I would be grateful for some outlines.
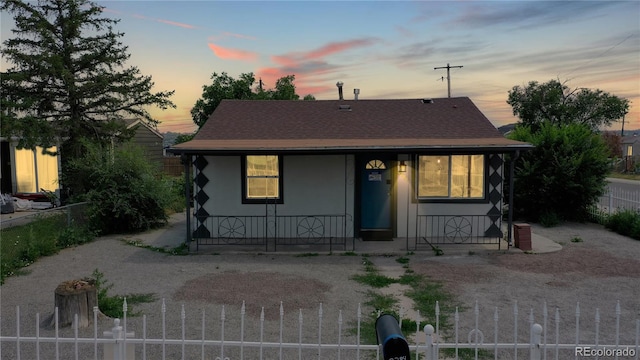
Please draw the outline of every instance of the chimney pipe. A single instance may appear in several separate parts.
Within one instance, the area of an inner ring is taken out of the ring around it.
[[[343,87],[343,82],[339,81],[336,84],[337,88],[338,86],[339,96],[339,100],[344,100],[343,97],[343,90],[342,85]]]
[[[356,89],[358,88],[354,89],[354,100],[356,100],[357,102],[359,94],[360,93],[360,89]]]

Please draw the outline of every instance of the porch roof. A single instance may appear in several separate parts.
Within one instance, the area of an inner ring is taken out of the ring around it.
[[[374,151],[387,152],[454,152],[458,151],[471,152],[510,152],[532,148],[532,145],[500,137],[495,138],[469,139],[420,139],[416,138],[400,139],[244,139],[222,140],[193,140],[188,143],[177,145],[170,150],[176,154],[187,153],[210,154],[221,153],[267,153],[280,152],[303,153],[336,153]]]

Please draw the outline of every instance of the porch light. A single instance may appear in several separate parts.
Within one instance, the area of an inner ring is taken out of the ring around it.
[[[406,172],[407,168],[406,167],[405,161],[401,161],[399,167],[399,172]]]

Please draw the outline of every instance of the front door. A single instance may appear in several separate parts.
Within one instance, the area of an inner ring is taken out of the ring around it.
[[[362,238],[368,240],[383,239],[387,240],[391,238],[391,178],[390,161],[376,158],[361,163],[361,178],[360,209],[361,219],[360,224]]]

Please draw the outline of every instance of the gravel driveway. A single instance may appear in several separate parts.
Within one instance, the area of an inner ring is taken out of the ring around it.
[[[280,302],[284,309],[284,342],[297,342],[300,313],[304,320],[303,341],[318,342],[318,315],[320,302],[323,310],[322,342],[335,343],[338,338],[338,314],[343,310],[342,343],[354,343],[353,336],[346,330],[355,324],[358,304],[366,302],[369,288],[350,279],[363,271],[362,257],[340,255],[296,256],[292,254],[225,254],[222,248],[220,254],[173,256],[125,244],[120,236],[109,236],[40,260],[28,268],[26,275],[10,277],[0,289],[2,335],[15,335],[16,306],[20,304],[22,337],[35,335],[36,312],[43,318],[53,312],[55,287],[63,281],[88,276],[96,269],[103,273],[107,281],[113,283],[111,294],[154,293],[157,301],[133,306],[133,311],[147,315],[147,337],[162,337],[162,298],[166,303],[167,338],[181,338],[181,305],[186,311],[185,330],[187,338],[199,339],[202,335],[202,312],[206,314],[206,336],[210,339],[221,337],[222,304],[225,311],[225,339],[236,339],[240,331],[240,312],[242,301],[246,303],[245,339],[259,339],[261,308],[265,310],[264,341],[277,341],[280,329]],[[640,318],[640,242],[615,234],[595,224],[568,224],[548,229],[534,225],[532,231],[564,245],[562,251],[545,254],[525,254],[519,251],[480,251],[463,255],[434,257],[431,252],[419,252],[409,256],[411,270],[445,283],[445,288],[454,294],[463,313],[461,323],[465,336],[473,322],[473,306],[476,300],[480,305],[479,321],[486,337],[491,338],[495,306],[499,307],[499,324],[506,341],[513,341],[514,301],[518,301],[519,326],[526,327],[529,313],[532,308],[537,322],[542,322],[541,311],[544,300],[551,314],[557,307],[561,315],[561,342],[575,342],[575,321],[576,303],[580,301],[580,338],[593,342],[595,308],[600,307],[601,343],[608,342],[615,325],[615,304],[619,299],[621,307],[621,342],[632,343],[636,319]],[[136,338],[142,334],[142,316],[129,318],[127,331],[136,331]],[[15,345],[6,342],[2,347],[2,358],[15,358]],[[112,327],[112,320],[100,319],[99,333]],[[93,345],[81,350],[81,358],[93,358]],[[22,352],[23,358],[33,358],[32,348],[26,344]],[[180,350],[178,345],[167,354],[168,359],[177,358]],[[403,267],[392,258],[379,258],[390,266]],[[80,336],[94,336],[91,328],[80,331]],[[52,331],[41,329],[40,336],[53,336]],[[62,329],[60,335],[72,335],[72,329]],[[522,335],[521,341],[527,340],[529,335]],[[274,358],[272,352],[264,358]],[[193,354],[200,354],[197,346]],[[374,310],[363,308],[363,313]],[[550,328],[554,327],[550,315]]]

